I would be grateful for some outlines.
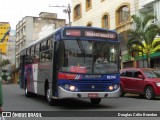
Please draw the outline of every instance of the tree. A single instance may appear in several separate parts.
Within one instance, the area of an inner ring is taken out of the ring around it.
[[[156,19],[155,16],[151,15],[147,15],[142,19],[139,17],[135,15],[132,16],[133,21],[134,29],[132,29],[128,30],[129,38],[128,42],[127,43],[127,47],[130,53],[131,52],[141,52],[142,54],[142,59],[144,60],[143,56],[146,55],[147,61],[147,66],[150,67],[150,59],[151,53],[152,53],[160,51],[160,39],[158,40],[154,38],[160,33],[160,27],[158,25],[154,24],[148,24],[151,20],[155,20]]]
[[[6,59],[2,60],[2,62],[0,63],[0,67],[3,67],[9,64],[10,64],[10,60]]]
[[[10,60],[7,59],[3,59],[1,63],[0,62],[0,66],[1,68],[7,66],[9,63],[10,65]],[[2,80],[6,81],[7,79],[7,75],[5,74],[3,74],[1,77],[2,77]],[[6,73],[6,70],[2,70],[3,72],[4,73]]]

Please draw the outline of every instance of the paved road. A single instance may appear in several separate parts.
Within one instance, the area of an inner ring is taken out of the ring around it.
[[[90,102],[89,100],[80,100],[62,101],[64,102],[60,105],[56,106],[49,106],[44,98],[45,97],[39,96],[30,98],[26,98],[24,95],[24,90],[20,89],[18,85],[12,84],[8,85],[3,85],[3,95],[4,101],[3,110],[6,111],[160,111],[160,98],[156,98],[155,100],[147,100],[135,95],[129,95],[129,94],[122,98],[115,98],[103,99],[100,104],[100,105],[93,106]],[[60,119],[58,116],[57,120]],[[69,119],[72,120],[72,119],[73,118]],[[86,119],[89,120],[89,118]],[[91,119],[94,120],[94,118]],[[124,118],[123,118],[124,120],[126,119]]]

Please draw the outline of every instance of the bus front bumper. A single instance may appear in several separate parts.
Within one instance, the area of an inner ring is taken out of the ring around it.
[[[63,87],[58,87],[58,99],[71,98],[90,98],[94,97],[101,98],[106,98],[119,97],[120,93],[120,88],[117,89],[117,90],[109,92],[74,92],[68,91],[62,88]]]

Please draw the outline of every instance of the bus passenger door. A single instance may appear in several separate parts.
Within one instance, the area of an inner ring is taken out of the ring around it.
[[[57,96],[58,92],[57,94],[58,90],[58,63],[59,53],[58,55],[59,49],[59,41],[56,41],[54,45],[54,53],[53,57],[54,55],[53,60],[53,69],[51,70],[53,70],[52,74],[53,72],[52,77],[52,94],[53,96]]]

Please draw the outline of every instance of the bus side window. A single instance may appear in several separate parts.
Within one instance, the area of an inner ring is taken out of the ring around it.
[[[28,48],[26,53],[25,60],[25,64],[29,64],[29,58],[30,52],[29,54],[29,50]]]
[[[46,41],[45,41],[41,43],[41,47],[40,58],[41,63],[42,62],[46,61]]]
[[[37,44],[35,47],[35,62],[38,62],[39,60],[39,56],[40,48],[40,44]]]
[[[52,59],[52,51],[53,51],[52,47],[52,43],[50,42],[52,42],[50,38],[48,41],[47,39],[47,44],[46,57],[46,61],[51,61]]]
[[[31,63],[35,62],[34,61],[34,46],[32,46],[30,50],[31,50],[30,64]]]

